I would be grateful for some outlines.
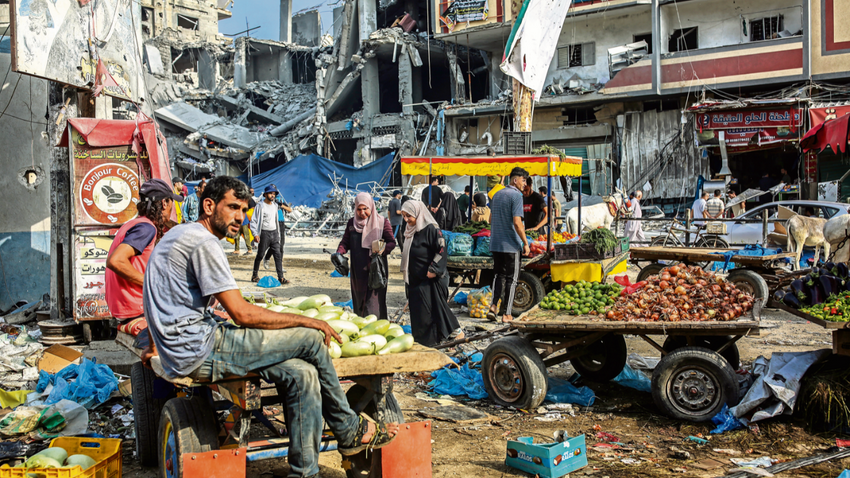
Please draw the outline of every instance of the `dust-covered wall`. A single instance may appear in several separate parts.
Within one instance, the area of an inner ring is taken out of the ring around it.
[[[41,134],[46,128],[44,115],[47,102],[47,81],[10,72],[0,94],[0,104],[9,106],[0,118],[0,171],[4,171],[0,178],[0,211],[0,310],[7,310],[18,300],[37,301],[50,290],[50,149]],[[7,49],[0,48],[0,70],[7,71],[12,57]],[[13,90],[14,96],[9,104]]]

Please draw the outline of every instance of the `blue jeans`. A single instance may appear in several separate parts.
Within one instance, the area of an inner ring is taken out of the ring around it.
[[[217,381],[231,375],[241,376],[255,370],[265,381],[275,384],[285,409],[285,415],[290,438],[289,461],[291,468],[289,477],[307,477],[319,473],[318,460],[323,418],[341,446],[352,446],[355,442],[359,417],[350,409],[320,332],[314,329],[298,328],[267,330],[222,326],[217,329],[213,353],[190,375],[194,380],[209,379]]]

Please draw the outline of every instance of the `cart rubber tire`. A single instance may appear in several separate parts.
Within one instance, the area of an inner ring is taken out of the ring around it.
[[[579,357],[569,360],[573,367],[584,379],[600,383],[609,381],[621,373],[626,365],[627,357],[627,349],[624,337],[616,334],[610,334],[589,345],[585,354]]]
[[[482,365],[484,386],[486,390],[495,403],[505,406],[528,410],[534,409],[543,402],[548,388],[546,368],[537,350],[523,338],[516,336],[511,336],[497,340],[490,344],[484,352]]]
[[[674,240],[667,235],[657,237],[651,241],[650,246],[653,247],[677,247],[679,244]]]
[[[349,462],[344,466],[347,478],[382,478],[381,449],[370,451],[364,451],[352,456],[343,456],[343,461]],[[369,401],[362,411],[371,417],[389,423],[404,423],[404,414],[393,393],[385,394],[384,403],[386,413],[384,417],[377,416],[377,408],[374,400]],[[354,407],[366,392],[366,388],[356,383],[345,394],[350,407]]]
[[[182,456],[186,453],[203,453],[218,449],[218,430],[215,412],[205,398],[198,396],[191,398],[182,397],[169,399],[163,408],[159,426],[159,473],[164,478],[183,478],[183,465]]]
[[[652,376],[652,394],[655,404],[667,415],[675,419],[697,422],[708,421],[720,411],[724,404],[737,405],[739,398],[739,387],[735,372],[726,360],[717,353],[705,348],[697,347],[683,347],[668,354],[661,359]]]
[[[152,467],[157,466],[158,450],[158,425],[160,421],[161,412],[167,400],[153,398],[154,392],[154,383],[156,377],[152,370],[145,368],[140,361],[131,366],[132,398],[134,414],[135,443],[137,456],[142,466]]]
[[[638,274],[635,282],[645,281],[650,276],[659,274],[661,270],[668,266],[657,262],[653,262],[642,268]]]
[[[715,351],[721,347],[727,342],[733,338],[732,336],[698,336],[693,338],[695,346],[702,347]],[[719,354],[728,361],[733,370],[738,370],[740,363],[740,356],[737,344],[732,344]],[[666,352],[671,352],[677,349],[688,346],[686,336],[668,336],[665,341],[662,347]]]
[[[514,301],[512,305],[512,316],[515,317],[529,310],[542,301],[546,294],[542,281],[535,275],[526,271],[521,271],[517,279],[516,288],[514,295]]]
[[[762,307],[766,306],[769,296],[768,286],[765,280],[757,273],[753,271],[744,269],[736,269],[729,273],[727,280],[743,291],[751,294],[755,298],[761,300]]]

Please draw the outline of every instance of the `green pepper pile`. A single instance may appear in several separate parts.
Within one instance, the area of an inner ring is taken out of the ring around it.
[[[546,295],[540,304],[540,308],[551,310],[563,310],[570,315],[591,315],[604,313],[613,305],[623,288],[617,284],[590,283],[585,281],[581,281],[573,285],[566,285],[561,291],[555,290]]]
[[[477,221],[473,222],[468,222],[465,224],[456,227],[452,232],[459,233],[471,234],[475,234],[483,230],[490,230],[490,224],[486,221]]]
[[[835,322],[846,322],[850,321],[850,291],[845,291],[837,294],[830,295],[824,302],[800,309],[803,312],[823,320]]]

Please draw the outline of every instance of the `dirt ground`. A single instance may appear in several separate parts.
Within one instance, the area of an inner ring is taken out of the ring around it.
[[[663,476],[716,477],[736,468],[729,458],[757,458],[763,456],[785,461],[816,455],[835,445],[836,434],[809,434],[805,421],[796,417],[783,417],[760,423],[757,432],[742,430],[712,436],[708,433],[714,426],[671,420],[660,413],[649,394],[611,384],[586,383],[598,397],[593,407],[576,407],[575,416],[552,422],[538,421],[540,415],[496,407],[489,401],[455,400],[491,415],[483,420],[462,424],[433,420],[432,460],[434,477],[526,477],[530,475],[504,465],[506,440],[526,435],[548,440],[556,430],[566,430],[570,436],[586,434],[589,465],[570,476],[619,477],[658,477]],[[333,269],[322,247],[334,251],[339,239],[317,238],[287,238],[284,266],[290,285],[264,291],[285,298],[322,293],[328,294],[335,301],[347,301],[350,297],[348,278],[330,278]],[[738,343],[742,363],[746,369],[760,354],[769,358],[772,352],[816,350],[831,347],[831,334],[816,324],[808,323],[783,312],[769,309],[763,312],[761,336],[742,338]],[[424,420],[419,410],[436,406],[435,402],[422,399],[427,388],[424,377],[405,375],[396,378],[395,393],[408,422]],[[402,278],[398,270],[400,255],[394,253],[390,260],[390,281],[387,300],[391,316],[406,303]],[[850,468],[850,458],[780,473],[781,477],[837,477],[844,468]],[[254,257],[230,255],[231,268],[243,292],[263,291],[250,281]],[[344,478],[339,453],[329,452],[320,456],[321,476],[325,478]],[[248,476],[286,476],[289,466],[281,462],[260,462],[249,466]],[[473,319],[452,305],[459,320],[469,333],[496,326],[484,319]],[[124,477],[151,478],[157,475],[153,469],[142,469],[126,452]],[[659,353],[638,337],[626,337],[629,352],[649,357],[659,357]],[[593,447],[600,431],[615,435],[623,445],[618,449]],[[572,376],[573,368],[566,363],[549,369],[550,374],[563,378]],[[710,439],[708,444],[700,445],[687,439],[698,434]],[[464,346],[464,352],[487,347],[484,342]],[[275,275],[274,270],[266,271],[260,266],[260,276]],[[676,451],[689,453],[687,458],[673,456]],[[634,279],[638,270],[630,268],[629,275]],[[224,249],[230,254],[233,246],[227,245]]]

